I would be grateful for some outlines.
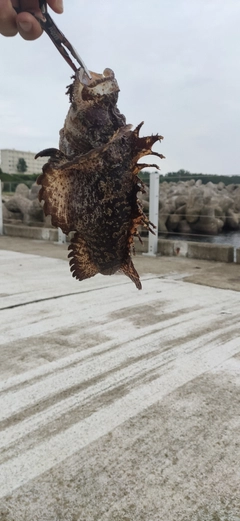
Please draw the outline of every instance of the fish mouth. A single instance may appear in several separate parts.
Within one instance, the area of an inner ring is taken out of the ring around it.
[[[102,74],[90,71],[91,79],[88,76],[83,68],[80,68],[76,74],[76,78],[79,82],[82,89],[86,89],[88,92],[93,94],[97,96],[102,96],[106,94],[108,95],[114,92],[119,92],[119,87],[117,81],[116,81],[114,72],[109,68],[105,68]]]
[[[95,86],[96,84],[101,83],[106,81],[106,79],[110,79],[114,80],[115,79],[115,75],[111,68],[105,68],[102,74],[90,71],[91,79],[90,79],[83,68],[81,68],[77,71],[76,75],[78,75],[79,82],[86,86],[90,87],[90,88]]]

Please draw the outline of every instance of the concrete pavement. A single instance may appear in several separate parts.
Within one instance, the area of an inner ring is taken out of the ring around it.
[[[162,276],[182,275],[185,281],[191,282],[224,289],[232,289],[236,291],[240,291],[240,266],[234,263],[218,262],[211,262],[203,260],[183,257],[181,256],[160,256],[152,258],[139,254],[134,257],[134,263],[140,275],[150,273]],[[31,240],[24,238],[18,237],[0,236],[0,250],[14,251],[24,253],[34,254],[47,257],[67,260],[68,250],[68,244],[60,244],[48,241],[38,240]]]
[[[135,264],[142,274],[143,291],[137,291],[132,282],[122,275],[107,277],[99,276],[80,283],[70,276],[66,259],[66,248],[50,244],[49,248],[35,241],[11,242],[11,249],[4,236],[0,241],[0,366],[0,521],[9,521],[170,521],[240,521],[240,343],[239,339],[240,321],[239,266],[232,266],[180,258],[151,259],[137,256]]]

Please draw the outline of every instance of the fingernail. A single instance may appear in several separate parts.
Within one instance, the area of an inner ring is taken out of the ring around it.
[[[18,24],[21,30],[25,32],[30,32],[32,29],[32,24],[29,22],[19,22]]]
[[[55,5],[58,10],[58,11],[62,13],[63,11],[63,0],[56,0],[56,4]]]

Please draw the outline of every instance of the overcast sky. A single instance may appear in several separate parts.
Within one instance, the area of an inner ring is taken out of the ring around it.
[[[159,162],[162,174],[183,168],[192,172],[220,174],[240,174],[239,153],[240,125],[240,0],[144,0],[65,0],[65,10],[63,15],[53,15],[54,20],[77,50],[91,71],[102,72],[106,66],[113,69],[120,87],[118,107],[125,114],[128,123],[135,125],[144,120],[143,134],[161,133],[164,137],[163,143],[155,145],[156,150],[166,155],[166,159]],[[68,99],[65,95],[65,88],[70,82],[71,70],[55,48],[46,34],[35,42],[26,42],[19,37],[7,38],[0,35],[0,148],[13,148],[36,152],[45,148],[58,146],[58,135],[68,109]]]

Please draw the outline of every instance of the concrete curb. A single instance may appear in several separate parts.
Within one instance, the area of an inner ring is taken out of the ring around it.
[[[234,262],[234,246],[214,244],[183,241],[178,240],[158,239],[158,254],[165,256],[175,256],[192,258],[204,260],[230,263]],[[3,229],[4,235],[16,237],[22,237],[30,239],[50,241],[54,242],[58,241],[58,230],[53,228],[36,227],[32,227],[10,224],[4,224]],[[135,249],[136,253],[146,253],[148,250],[148,237],[142,239],[142,245],[139,241],[135,240]],[[240,248],[236,248],[236,263],[240,264]]]
[[[16,237],[22,237],[36,240],[40,240],[51,241],[53,242],[58,240],[58,230],[53,228],[36,227],[7,224],[4,224],[3,231],[4,235]]]
[[[234,261],[234,249],[232,246],[215,244],[202,243],[188,242],[188,251],[187,256],[190,258],[195,258],[205,260],[217,261],[221,262],[225,262],[229,263]]]
[[[158,239],[158,253],[163,256],[175,256],[193,258],[204,260],[230,263],[234,261],[234,246],[224,245],[192,242],[176,240]],[[148,244],[147,238],[143,240],[143,244],[141,247],[140,243],[135,245],[136,252],[147,252]],[[236,263],[240,263],[240,249],[237,249]]]

